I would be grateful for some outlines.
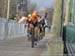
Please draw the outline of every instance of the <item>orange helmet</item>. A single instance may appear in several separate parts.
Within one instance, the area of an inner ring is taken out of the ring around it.
[[[38,15],[38,13],[37,12],[33,12],[32,15],[32,17],[37,17]]]

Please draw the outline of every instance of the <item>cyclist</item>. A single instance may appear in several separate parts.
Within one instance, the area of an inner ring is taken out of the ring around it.
[[[30,24],[29,23],[30,30],[34,27],[35,34],[36,33],[38,33],[39,28],[38,23],[40,22],[40,18],[38,13],[37,12],[33,12],[32,15],[29,20]],[[35,39],[36,42],[38,40],[36,36]]]

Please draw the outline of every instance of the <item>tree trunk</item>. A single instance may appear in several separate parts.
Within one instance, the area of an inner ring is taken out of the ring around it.
[[[62,7],[62,0],[55,0],[55,7],[54,11],[53,20],[52,27],[53,25],[52,30],[53,28],[52,33],[54,33],[55,36],[60,36],[61,26],[61,17],[62,13],[61,15],[62,11],[61,9]]]

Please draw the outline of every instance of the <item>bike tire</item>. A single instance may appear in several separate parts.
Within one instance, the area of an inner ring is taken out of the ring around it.
[[[32,33],[31,40],[31,45],[33,49],[34,47],[34,40],[35,42],[34,37],[34,29],[32,29]]]
[[[32,37],[31,45],[32,43],[32,48],[34,48],[34,39]]]
[[[42,32],[44,38],[45,35],[45,27],[43,27],[43,31]]]

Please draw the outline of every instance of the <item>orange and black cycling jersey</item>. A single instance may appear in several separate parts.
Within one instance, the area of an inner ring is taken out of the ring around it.
[[[31,17],[29,20],[29,21],[34,22],[39,22],[40,18],[38,17]]]

